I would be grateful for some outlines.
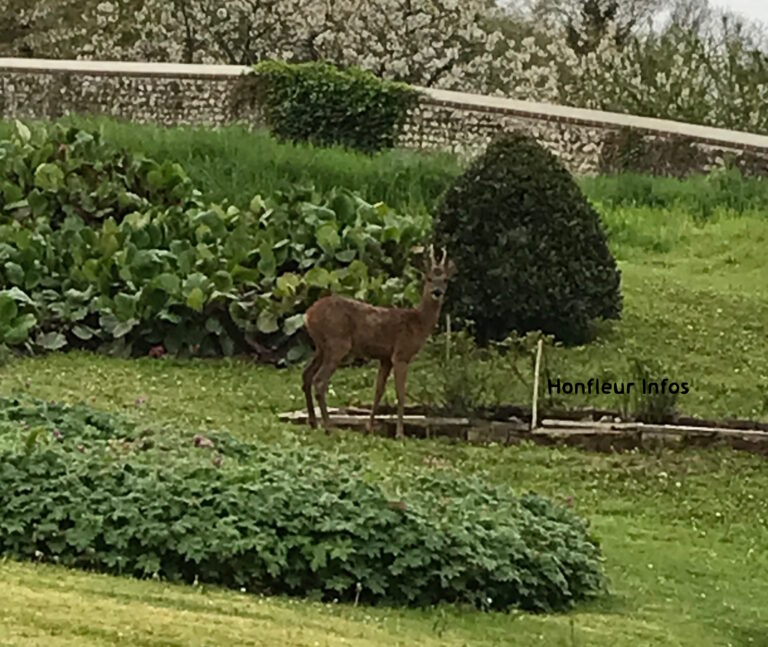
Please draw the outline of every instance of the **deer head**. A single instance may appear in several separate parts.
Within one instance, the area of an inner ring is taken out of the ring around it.
[[[445,249],[442,249],[442,258],[438,264],[435,255],[434,247],[430,244],[428,261],[425,266],[424,289],[424,295],[430,297],[436,301],[442,301],[447,289],[448,282],[455,273],[456,269],[453,261],[447,259],[447,253]]]

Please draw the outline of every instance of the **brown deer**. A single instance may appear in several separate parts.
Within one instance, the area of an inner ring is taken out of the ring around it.
[[[305,316],[305,328],[315,344],[315,353],[303,373],[303,384],[310,426],[316,429],[317,423],[312,396],[312,386],[314,385],[322,416],[323,426],[328,434],[330,426],[326,403],[326,394],[331,376],[347,355],[380,361],[380,365],[376,382],[374,399],[366,431],[372,434],[376,411],[390,373],[393,368],[398,404],[396,438],[403,439],[403,413],[406,395],[405,390],[408,365],[422,348],[438,321],[448,281],[455,273],[455,263],[446,260],[445,249],[439,264],[435,259],[434,248],[430,245],[421,301],[416,308],[376,307],[358,300],[332,295],[321,298],[308,309]]]

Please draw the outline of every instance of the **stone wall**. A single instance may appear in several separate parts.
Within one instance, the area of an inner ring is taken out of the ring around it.
[[[143,123],[157,123],[165,125],[220,125],[237,121],[249,116],[238,113],[238,87],[242,84],[237,77],[187,76],[189,77],[81,74],[70,72],[41,73],[7,72],[0,67],[0,118],[57,118],[69,113],[106,115],[121,119]],[[254,110],[253,121],[259,123],[258,113]]]
[[[426,101],[412,113],[399,138],[400,144],[406,147],[447,150],[463,156],[470,157],[480,152],[499,131],[522,129],[536,137],[539,142],[559,156],[572,172],[580,174],[594,173],[598,170],[602,143],[608,130],[604,128],[557,122],[535,117],[528,117],[466,108],[442,106],[434,102]]]
[[[477,154],[499,130],[524,129],[559,156],[572,171],[579,174],[631,170],[677,175],[710,170],[730,161],[749,174],[768,174],[768,137],[669,121],[422,88],[423,98],[398,135],[398,144],[412,148],[449,150],[464,156]],[[125,120],[166,125],[219,125],[238,122],[254,126],[264,125],[259,109],[249,96],[244,67],[113,62],[0,59],[0,118],[57,118],[70,113],[106,115]]]

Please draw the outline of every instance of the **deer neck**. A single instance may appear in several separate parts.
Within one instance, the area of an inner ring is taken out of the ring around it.
[[[430,293],[425,289],[422,295],[421,301],[416,309],[427,333],[433,329],[437,323],[441,312],[442,300],[435,300]]]

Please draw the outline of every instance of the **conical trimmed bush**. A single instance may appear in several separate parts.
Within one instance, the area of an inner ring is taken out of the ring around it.
[[[458,268],[452,282],[445,307],[460,328],[471,322],[474,337],[481,346],[492,340],[502,340],[510,334],[539,330],[569,345],[589,342],[593,320],[599,319],[620,319],[621,313],[620,272],[609,249],[599,216],[562,163],[532,138],[519,131],[499,136],[465,171],[446,194],[436,216],[435,242],[446,249]]]

